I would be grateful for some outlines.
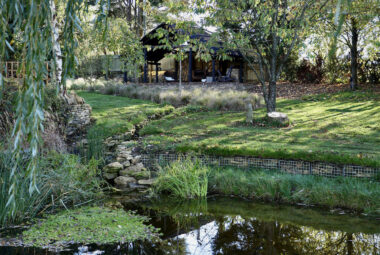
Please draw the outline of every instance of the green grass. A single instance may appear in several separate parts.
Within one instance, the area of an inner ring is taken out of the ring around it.
[[[213,169],[210,173],[208,183],[209,181],[210,192],[215,192],[220,194],[241,196],[246,198],[267,201],[272,201],[291,204],[300,203],[310,205],[317,205],[332,208],[345,208],[354,210],[358,212],[364,212],[375,215],[380,215],[380,185],[374,181],[351,178],[329,178],[316,176],[294,175],[272,171],[250,170],[245,170],[233,168],[223,168],[221,169]]]
[[[167,113],[173,110],[173,107],[168,105],[161,105],[142,100],[134,99],[123,97],[86,92],[78,92],[78,95],[84,98],[86,102],[92,106],[92,115],[96,120],[96,124],[91,128],[94,133],[95,129],[98,133],[102,133],[105,138],[116,134],[120,134],[131,130],[133,126],[142,122],[148,119],[148,117],[154,114],[162,114]]]
[[[245,118],[245,112],[201,111],[193,112],[179,109],[160,120],[153,121],[141,130],[140,134],[145,135],[143,144],[152,144],[157,151],[197,152],[207,154],[227,156],[236,155],[286,159],[298,159],[310,161],[322,161],[343,164],[353,164],[380,167],[380,95],[359,91],[327,95],[309,96],[302,99],[294,100],[282,99],[278,100],[278,111],[287,113],[291,121],[291,126],[281,128],[272,126],[260,125],[265,114],[265,109],[255,110],[255,117],[256,125],[252,126],[243,125]]]
[[[142,240],[149,239],[156,235],[157,230],[151,226],[143,224],[148,219],[120,209],[111,209],[103,207],[84,207],[76,210],[62,212],[58,214],[49,216],[47,219],[33,226],[28,230],[23,233],[23,239],[26,244],[41,247],[52,245],[56,248],[72,243],[90,244],[93,243],[101,244],[131,242],[138,240]]]
[[[290,204],[296,204],[300,203],[308,205],[316,205],[331,208],[343,208],[375,215],[380,215],[380,186],[376,181],[364,179],[339,177],[341,178],[330,178],[318,176],[306,175],[295,175],[284,173],[277,171],[268,171],[257,169],[243,169],[228,167],[221,168],[204,166],[198,159],[185,158],[172,163],[163,168],[158,172],[158,176],[152,190],[154,194],[168,194],[174,197],[182,199],[193,198],[203,198],[210,194],[214,194],[233,195],[249,199]]]
[[[163,193],[167,193],[173,196],[181,199],[194,198],[203,198],[207,196],[208,182],[208,178],[209,168],[196,159],[187,158],[172,162],[166,166],[162,168],[158,171],[158,176],[155,182],[154,189],[154,193],[158,194]]]
[[[82,157],[89,159],[93,158],[100,159],[104,158],[105,147],[103,143],[105,138],[115,135],[125,133],[132,130],[136,124],[140,124],[147,120],[150,116],[166,114],[174,110],[173,106],[166,105],[161,105],[146,101],[135,99],[129,99],[129,98],[81,91],[77,94],[84,98],[86,102],[92,107],[92,117],[95,117],[96,123],[89,128],[87,136],[88,144],[88,148],[85,150],[81,150]]]

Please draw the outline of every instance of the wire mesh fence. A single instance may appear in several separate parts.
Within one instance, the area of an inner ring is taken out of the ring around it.
[[[330,163],[320,162],[311,162],[291,160],[271,159],[265,159],[259,158],[238,156],[230,157],[199,155],[166,154],[143,154],[141,159],[144,165],[149,168],[154,168],[158,165],[164,165],[174,161],[180,160],[189,157],[199,159],[203,164],[212,165],[223,167],[224,166],[232,166],[242,168],[255,168],[267,170],[276,170],[290,174],[313,175],[328,177],[336,177],[341,176],[348,177],[369,178],[373,178],[380,173],[380,169],[362,166],[348,165],[338,165]]]

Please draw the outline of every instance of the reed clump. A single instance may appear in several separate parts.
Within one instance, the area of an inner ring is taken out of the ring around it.
[[[154,188],[154,193],[159,194],[169,194],[176,197],[183,199],[192,198],[203,198],[207,196],[209,167],[201,163],[200,159],[192,159],[189,157],[171,163],[166,166],[160,168],[158,172],[158,176],[155,183]]]
[[[99,177],[100,174],[97,160],[90,160],[87,164],[82,164],[78,156],[70,154],[60,154],[56,152],[50,152],[44,155],[39,159],[36,179],[39,192],[29,193],[29,184],[30,180],[26,178],[24,170],[28,162],[27,157],[23,159],[15,173],[16,189],[15,195],[16,207],[13,214],[7,206],[7,202],[9,198],[10,177],[13,164],[11,152],[3,151],[0,154],[0,227],[20,223],[33,218],[44,212],[51,212],[63,207],[70,208],[92,201],[102,196],[102,187],[104,183]]]

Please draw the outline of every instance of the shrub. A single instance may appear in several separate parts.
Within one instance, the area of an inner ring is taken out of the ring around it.
[[[324,72],[323,71],[323,59],[321,56],[317,56],[316,62],[315,65],[311,64],[308,60],[304,59],[301,63],[299,67],[297,69],[297,80],[301,82],[308,83],[319,83],[322,81]]]
[[[168,193],[176,197],[184,199],[189,198],[199,198],[207,196],[208,182],[208,178],[209,168],[203,164],[197,159],[191,159],[189,156],[188,158],[179,160],[171,163],[165,167],[161,168],[158,173],[158,177],[155,183],[154,188],[154,192],[158,194],[163,193]]]

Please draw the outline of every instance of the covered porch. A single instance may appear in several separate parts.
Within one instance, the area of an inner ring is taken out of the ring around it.
[[[173,25],[161,24],[141,39],[144,49],[144,62],[142,80],[145,83],[156,83],[172,81],[195,82],[238,82],[242,83],[244,78],[244,62],[239,52],[233,51],[228,52],[229,60],[221,60],[217,58],[217,52],[221,49],[216,47],[211,48],[209,52],[212,52],[210,61],[204,61],[196,57],[197,53],[191,45],[184,45],[180,47],[176,47],[171,50],[165,49],[160,41],[155,35],[157,29],[166,29],[172,31],[177,31],[173,27]],[[198,39],[202,41],[207,41],[211,35],[205,33],[199,34],[194,34],[190,35],[190,40],[194,39]],[[180,50],[185,57],[180,60],[173,58]],[[175,37],[174,32],[168,33],[169,40]]]

